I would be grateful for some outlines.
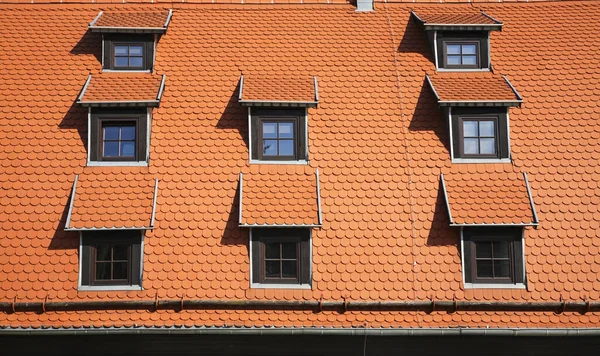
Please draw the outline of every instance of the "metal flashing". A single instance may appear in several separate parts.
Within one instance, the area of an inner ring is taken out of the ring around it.
[[[173,11],[173,9],[169,9],[169,12],[166,20],[164,25],[163,26],[166,30],[168,27],[168,26],[170,23],[172,17]]]
[[[415,10],[411,10],[410,12],[412,16],[413,16],[419,21],[422,23],[425,23],[425,21],[420,18],[414,11]]]
[[[422,23],[426,31],[435,31],[439,30],[448,31],[488,31],[501,30],[503,24],[436,24]]]
[[[166,32],[166,28],[162,27],[121,27],[99,26],[89,26],[89,28],[92,32],[111,33],[156,33],[163,34]]]
[[[64,230],[69,230],[69,228],[72,212],[73,207],[76,195],[76,189],[79,176],[80,175],[75,175],[74,184],[73,182],[71,198],[69,205],[69,208],[65,224],[65,226]]]
[[[124,226],[120,227],[105,227],[83,228],[65,228],[65,231],[96,231],[115,230],[151,230],[155,227],[151,226],[147,226],[135,227],[137,226],[127,227]]]
[[[522,96],[520,95],[516,89],[511,83],[508,79],[506,75],[502,75],[502,77],[512,90],[513,92],[521,103],[523,100]]]
[[[272,227],[283,228],[299,228],[303,227],[308,228],[320,228],[323,226],[319,224],[280,224],[282,225],[274,224],[240,224],[237,226],[241,227],[250,228]]]
[[[510,226],[514,227],[523,226],[521,227],[528,226],[537,226],[540,224],[536,223],[514,223],[506,224],[502,223],[496,224],[470,224],[466,223],[462,224],[450,223],[449,226],[466,227],[506,227]]]
[[[77,102],[80,103],[85,93],[92,78],[92,74],[90,74],[87,79],[77,99]]]
[[[487,14],[482,10],[479,12],[484,16],[495,22],[500,25],[503,26],[503,25],[502,21],[500,21],[491,16]]]
[[[320,184],[319,170],[317,168],[315,174],[316,178],[316,182],[317,198],[318,219],[318,225],[322,227],[322,216],[321,203]]]
[[[317,102],[318,104],[319,98],[318,85],[318,81],[316,76],[313,77],[314,81],[314,85],[315,97],[315,102]]]
[[[447,210],[449,218],[450,225],[454,224],[453,223],[453,220],[451,211],[448,199],[448,197],[445,182],[443,173],[440,174],[440,179],[444,196]]]
[[[516,107],[521,105],[522,100],[438,100],[438,104],[441,106],[456,106],[479,107],[489,107],[514,106]]]
[[[243,89],[244,79],[243,73],[240,77],[240,81],[239,82],[240,84],[238,96],[238,101],[241,102],[242,102]]]
[[[526,172],[523,172],[523,174],[530,203],[532,211],[533,217],[533,223],[538,224],[539,224],[539,222],[535,207],[535,206],[531,192],[530,186]]]
[[[267,100],[244,100],[240,99],[239,102],[242,106],[254,106],[277,107],[311,107],[315,108],[319,105],[317,101],[289,101]]]
[[[163,74],[159,88],[158,95],[157,93],[156,101],[157,101],[159,105],[163,94],[165,84],[166,76],[167,75]]]
[[[158,187],[159,181],[158,177],[155,181],[154,193],[153,200],[153,204],[151,217],[150,226],[152,228],[154,228],[155,219],[156,207],[157,203]]]
[[[79,101],[79,105],[86,107],[158,107],[161,101],[157,100],[142,100],[140,101]]]
[[[431,80],[427,73],[426,75],[426,79],[435,96],[438,101],[438,103],[440,102],[440,98]]]
[[[103,13],[103,11],[100,11],[97,16],[96,16],[92,22],[90,22],[88,27],[91,28],[92,28],[102,15]]]
[[[239,177],[239,219],[238,219],[240,227],[242,225],[242,221],[243,201],[243,174],[244,173],[240,172]]]

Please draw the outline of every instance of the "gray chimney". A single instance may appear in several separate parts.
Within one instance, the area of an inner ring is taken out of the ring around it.
[[[357,6],[355,11],[358,12],[363,12],[374,11],[374,4],[373,6],[374,0],[356,0],[356,2]]]

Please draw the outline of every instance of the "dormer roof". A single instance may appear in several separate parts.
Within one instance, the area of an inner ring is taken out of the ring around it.
[[[163,11],[146,11],[142,12],[132,11],[125,12],[107,11],[108,12],[101,11],[89,25],[89,29],[93,32],[114,33],[165,33],[170,22],[172,14],[172,10],[167,10]]]
[[[458,30],[462,31],[469,30],[501,30],[503,23],[482,11],[466,11],[462,8],[460,12],[455,12],[441,11],[437,12],[425,11],[418,11],[420,12],[411,11],[412,16],[425,26],[425,30]]]

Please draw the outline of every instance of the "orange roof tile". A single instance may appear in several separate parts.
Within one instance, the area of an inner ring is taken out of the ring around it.
[[[71,195],[71,203],[65,228],[67,230],[121,229],[149,229],[154,227],[155,199],[158,187],[158,181],[150,178],[145,175],[136,174],[112,174],[108,173],[100,174],[93,172],[88,174],[81,174],[76,176]]]
[[[537,220],[532,199],[529,194],[529,186],[525,179],[526,175],[520,174],[509,169],[499,172],[489,173],[478,168],[476,163],[472,167],[467,167],[459,172],[444,174],[441,177],[451,225],[467,225],[490,224],[498,225],[507,224],[524,225],[537,224]]]
[[[89,27],[92,31],[103,32],[154,32],[161,33],[165,32],[170,22],[172,10],[167,10],[163,11],[129,11],[125,12],[101,11],[94,20],[90,23]]]
[[[240,217],[240,226],[254,226],[258,225],[273,226],[321,226],[320,211],[318,173],[310,167],[299,165],[286,166],[282,165],[253,165],[248,173],[240,175],[241,182]]]
[[[90,75],[83,88],[78,99],[78,103],[84,106],[107,106],[114,105],[123,106],[124,104],[150,106],[159,106],[164,85],[165,75],[161,76],[157,76],[145,73],[101,73],[103,74]]]
[[[457,7],[456,9],[448,11],[447,9],[441,10],[432,9],[417,12],[413,11],[411,13],[421,22],[426,26],[441,26],[456,25],[471,26],[476,25],[501,28],[502,23],[481,11],[466,9],[463,7]]]
[[[239,99],[240,103],[247,105],[264,105],[270,103],[303,103],[315,107],[318,101],[317,86],[317,81],[316,77],[308,76],[280,75],[266,74],[243,75],[240,81],[240,86]]]
[[[439,73],[434,76],[427,76],[428,83],[436,96],[440,105],[454,105],[462,103],[470,103],[474,102],[487,103],[503,103],[507,105],[519,105],[522,99],[512,86],[506,77],[497,76],[491,73],[487,72],[480,73],[476,72],[447,72]]]

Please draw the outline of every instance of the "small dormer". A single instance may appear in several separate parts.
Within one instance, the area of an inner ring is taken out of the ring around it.
[[[102,65],[103,71],[153,71],[156,46],[161,35],[165,33],[172,17],[172,10],[155,12],[100,12],[89,25],[90,31],[102,33]]]
[[[412,16],[424,27],[431,45],[437,71],[487,71],[491,69],[490,54],[490,32],[502,30],[503,23],[482,12],[469,12],[448,14],[424,13],[411,11]]]

